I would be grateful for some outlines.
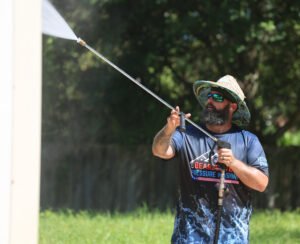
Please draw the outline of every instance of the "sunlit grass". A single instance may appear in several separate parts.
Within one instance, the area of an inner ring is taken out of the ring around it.
[[[93,213],[85,212],[74,213],[70,211],[59,212],[45,211],[40,214],[40,233],[39,244],[72,244],[117,243],[133,243],[169,243],[170,241],[173,225],[173,215],[169,212],[162,213],[156,212],[152,213],[144,209],[140,209],[132,213],[122,214],[118,213],[114,214],[104,213]]]
[[[292,212],[269,211],[255,213],[252,217],[250,224],[250,243],[260,243],[285,244],[300,243],[300,210]]]
[[[171,236],[173,227],[174,215],[171,211],[161,212],[156,211],[151,212],[144,208],[125,214],[118,213],[114,214],[106,213],[93,213],[84,211],[76,213],[69,211],[62,211],[58,212],[48,211],[43,211],[40,215],[40,231],[39,244],[73,244],[124,243],[132,244],[139,243],[147,243],[151,244],[160,243],[170,243]],[[300,211],[289,212],[271,211],[255,212],[251,219],[250,230],[250,243],[283,243],[287,244],[292,243],[300,243]]]

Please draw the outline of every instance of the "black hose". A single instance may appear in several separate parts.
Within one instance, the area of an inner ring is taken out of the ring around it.
[[[219,237],[220,225],[221,221],[222,211],[223,206],[221,204],[220,206],[219,204],[217,213],[216,226],[214,238],[214,244],[217,244],[218,242]]]

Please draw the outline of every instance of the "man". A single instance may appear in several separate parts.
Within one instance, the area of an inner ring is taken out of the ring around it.
[[[223,203],[223,209],[219,237],[219,243],[249,243],[249,222],[252,211],[251,196],[253,191],[263,192],[266,188],[268,183],[268,166],[264,151],[257,137],[253,134],[243,129],[250,122],[250,113],[244,100],[246,97],[233,76],[226,75],[216,82],[208,81],[196,81],[193,87],[194,92],[204,111],[202,118],[204,122],[203,128],[217,138],[231,144],[231,149],[217,148],[214,141],[193,126],[188,126],[185,132],[181,132],[178,128],[180,121],[178,114],[180,111],[178,106],[167,119],[167,123],[163,128],[154,138],[152,150],[154,155],[164,159],[170,159],[176,156],[180,156],[180,172],[179,197],[172,239],[172,243],[212,243],[214,239],[218,201],[218,193],[220,178],[220,164],[225,165],[225,184],[226,188]],[[191,117],[188,113],[185,117]]]

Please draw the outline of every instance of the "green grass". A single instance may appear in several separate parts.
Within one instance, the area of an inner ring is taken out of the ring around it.
[[[139,243],[159,244],[164,243],[170,243],[173,226],[174,214],[169,211],[162,213],[156,211],[150,212],[143,208],[132,213],[122,214],[97,213],[83,212],[75,213],[71,211],[63,211],[59,212],[47,211],[43,211],[40,215],[40,231],[39,244],[84,244],[113,243],[119,244],[126,243],[130,244]],[[293,243],[300,243],[300,211],[291,212],[270,211],[266,212],[257,212],[252,217],[250,227],[250,243],[264,243],[282,243],[286,244]]]
[[[250,243],[282,244],[283,243],[285,244],[300,243],[300,210],[292,212],[287,212],[273,211],[261,212],[255,213],[252,217],[250,224]]]
[[[74,213],[70,211],[59,212],[45,211],[40,214],[40,233],[39,244],[83,244],[114,243],[123,244],[128,243],[132,244],[137,243],[169,243],[173,225],[173,215],[169,212],[164,213],[154,212],[152,213],[144,209],[140,209],[132,213],[122,214],[118,213],[114,214],[104,213],[94,213],[84,212]]]

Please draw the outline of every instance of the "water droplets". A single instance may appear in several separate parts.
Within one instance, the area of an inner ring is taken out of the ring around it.
[[[54,7],[48,0],[43,0],[42,17],[43,26],[42,27],[42,31],[44,34],[53,36],[61,38],[73,40],[77,40],[77,38],[75,34],[72,29],[71,29],[67,23]]]

